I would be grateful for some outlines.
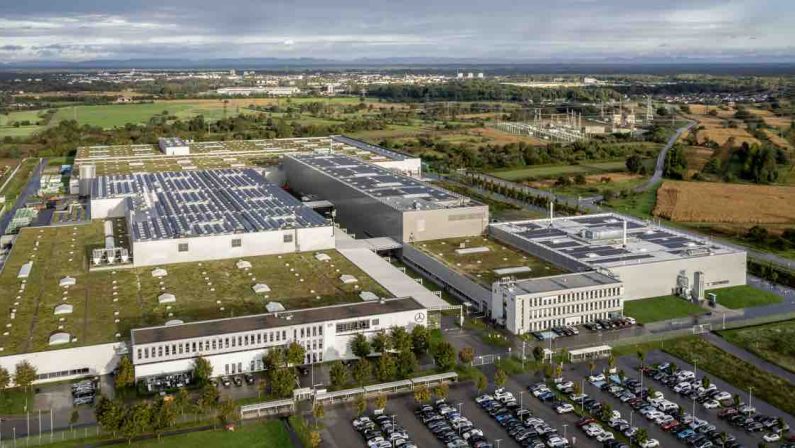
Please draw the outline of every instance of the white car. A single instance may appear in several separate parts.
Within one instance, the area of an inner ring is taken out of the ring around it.
[[[593,375],[588,377],[588,381],[592,383],[601,382],[605,381],[605,377],[604,374],[598,374],[600,375],[593,376]]]
[[[572,412],[574,411],[574,407],[570,404],[568,403],[564,403],[560,405],[558,405],[555,409],[555,410],[558,414],[562,414]]]
[[[721,402],[728,400],[731,400],[732,398],[731,394],[725,391],[722,391],[712,398],[715,400]]]
[[[604,442],[610,440],[614,440],[615,438],[612,432],[605,431],[595,437],[598,442]]]
[[[552,437],[547,441],[547,445],[552,448],[562,447],[566,447],[569,445],[568,441],[560,437]]]
[[[504,388],[500,388],[500,389],[495,390],[493,395],[497,400],[502,401],[509,399],[514,399],[513,394],[509,391],[505,390]]]
[[[494,401],[494,397],[490,395],[486,394],[485,394],[475,398],[476,403],[479,404],[489,401]]]
[[[781,438],[780,434],[774,433],[768,433],[770,434],[765,434],[762,439],[766,442],[775,442],[781,440]]]
[[[638,445],[642,448],[655,448],[660,446],[659,442],[655,439],[648,439]]]
[[[573,382],[571,381],[565,381],[567,382],[563,382],[556,384],[556,388],[559,390],[563,390],[565,389],[572,388],[573,386]]]
[[[707,409],[714,409],[720,407],[720,403],[718,401],[714,400],[709,400],[705,402],[704,401],[703,406]]]
[[[588,437],[595,437],[605,432],[604,431],[599,425],[595,424],[590,424],[592,425],[586,425],[583,429],[583,430]]]

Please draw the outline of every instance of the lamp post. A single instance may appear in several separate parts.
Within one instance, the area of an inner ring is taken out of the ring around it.
[[[584,388],[585,378],[581,379],[581,413],[584,412],[584,401],[585,395]]]
[[[520,409],[523,410],[523,397],[524,391],[520,391],[519,393],[520,397]]]
[[[501,439],[497,439],[495,440],[496,448],[497,448],[501,447],[500,446]]]
[[[748,407],[750,408],[752,405],[752,391],[753,387],[751,386],[749,386],[749,392]]]
[[[565,441],[568,438],[566,437],[567,431],[567,424],[563,424],[563,437]]]

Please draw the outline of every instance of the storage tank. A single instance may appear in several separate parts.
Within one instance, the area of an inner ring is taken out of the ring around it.
[[[96,176],[96,166],[84,164],[80,166],[79,175],[79,195],[86,197],[91,195],[91,187],[92,183]]]

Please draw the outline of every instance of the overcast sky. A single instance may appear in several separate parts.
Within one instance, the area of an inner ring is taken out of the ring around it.
[[[731,61],[760,60],[795,60],[795,0],[388,0],[157,0],[0,0],[0,61],[171,58],[208,59],[250,57],[306,57],[339,59],[413,57],[473,58],[484,60],[542,61],[691,58]]]

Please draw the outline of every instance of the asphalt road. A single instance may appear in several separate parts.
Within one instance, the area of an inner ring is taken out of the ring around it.
[[[662,177],[665,160],[668,152],[684,132],[686,132],[697,124],[695,121],[690,121],[687,125],[680,128],[670,137],[665,146],[661,149],[656,162],[655,171],[652,177],[645,183],[635,188],[634,192],[641,192],[645,191],[653,185],[660,181]]]

